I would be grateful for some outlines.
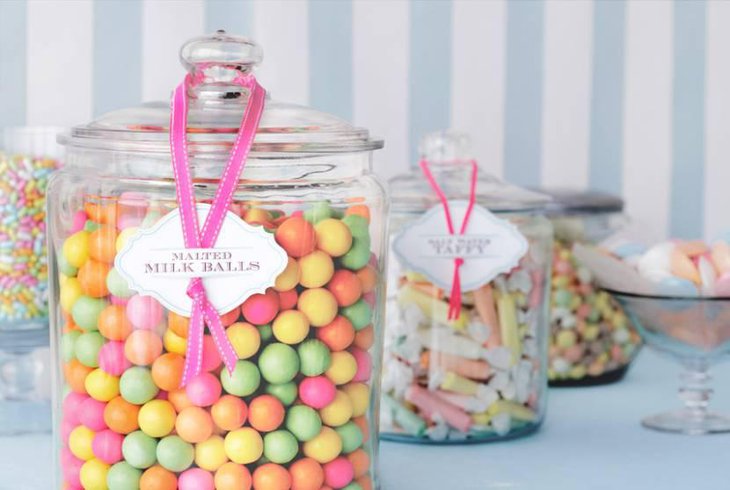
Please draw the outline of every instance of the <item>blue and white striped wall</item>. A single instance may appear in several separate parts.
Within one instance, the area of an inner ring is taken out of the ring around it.
[[[266,58],[259,77],[276,98],[312,105],[355,121],[387,139],[387,148],[377,156],[377,169],[385,178],[403,169],[413,160],[418,137],[429,130],[452,127],[470,132],[475,140],[475,156],[492,172],[517,183],[592,187],[623,194],[629,212],[651,238],[668,235],[712,237],[730,229],[730,108],[730,2],[708,1],[548,1],[254,0],[4,0],[0,2],[0,125],[80,123],[106,111],[151,99],[165,99],[182,75],[176,52],[184,39],[221,28],[253,37],[263,45]]]

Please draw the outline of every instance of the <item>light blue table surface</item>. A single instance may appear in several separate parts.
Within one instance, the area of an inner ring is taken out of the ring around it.
[[[381,472],[383,488],[389,490],[459,490],[516,489],[539,490],[680,490],[730,489],[730,435],[697,436],[693,437],[648,431],[639,425],[641,416],[676,407],[679,366],[645,350],[641,355],[625,380],[618,384],[602,387],[574,389],[555,389],[551,391],[546,422],[537,434],[520,440],[494,444],[444,447],[400,444],[384,442],[381,446]],[[51,443],[48,434],[0,439],[0,490],[51,490]],[[727,364],[716,367],[714,385],[718,392],[712,402],[715,410],[730,413],[730,369]]]

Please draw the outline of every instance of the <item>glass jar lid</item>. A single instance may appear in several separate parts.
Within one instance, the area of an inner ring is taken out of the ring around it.
[[[427,161],[436,179],[449,199],[468,199],[470,186],[469,178],[470,170],[469,163],[474,161],[470,154],[470,137],[464,133],[453,131],[440,131],[426,135],[421,141],[419,148],[421,159]],[[543,194],[507,183],[486,172],[480,166],[476,186],[477,200],[479,204],[494,212],[520,212],[542,210],[551,198]],[[440,201],[418,165],[413,165],[409,173],[394,177],[389,182],[391,196],[394,207],[428,209]]]
[[[546,208],[547,215],[554,216],[577,214],[588,214],[621,213],[624,207],[624,201],[619,197],[611,194],[598,191],[582,191],[564,188],[540,188],[535,190],[550,196],[552,199]]]
[[[218,31],[214,34],[190,40],[180,49],[181,62],[194,82],[188,86],[189,109],[188,114],[188,129],[189,151],[193,154],[227,154],[237,134],[248,99],[248,91],[233,82],[235,78],[252,72],[263,59],[262,48],[247,38],[228,35],[225,31]],[[251,153],[264,154],[291,153],[314,154],[359,152],[383,148],[382,140],[372,138],[366,129],[356,127],[336,116],[308,107],[271,100],[268,96]],[[159,101],[110,112],[87,124],[74,127],[69,134],[58,138],[63,145],[76,147],[131,152],[156,153],[169,153],[169,133],[170,101]]]

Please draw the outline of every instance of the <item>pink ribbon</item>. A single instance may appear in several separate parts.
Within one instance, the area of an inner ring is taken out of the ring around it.
[[[187,114],[188,110],[187,87],[195,81],[189,76],[175,89],[171,103],[170,140],[173,167],[184,241],[187,248],[213,248],[215,244],[257,130],[264,106],[265,92],[252,75],[243,75],[234,82],[248,89],[250,93],[249,100],[245,109],[239,131],[202,230],[200,231],[188,158],[187,139]],[[192,300],[192,310],[190,320],[185,364],[181,383],[183,387],[201,372],[202,364],[204,332],[206,323],[227,370],[232,373],[238,358],[226,334],[218,313],[208,299],[202,278],[192,278],[186,292]]]
[[[459,318],[461,311],[462,293],[460,275],[460,269],[464,262],[463,257],[454,257],[454,270],[447,318],[450,320],[455,320]],[[429,167],[429,161],[422,159],[419,164],[426,178],[441,202],[444,210],[447,226],[450,235],[455,235],[455,230],[447,198],[441,187],[435,179]],[[475,160],[471,160],[470,163],[472,167],[470,182],[470,192],[468,204],[458,235],[464,235],[475,203],[477,177],[478,167]]]

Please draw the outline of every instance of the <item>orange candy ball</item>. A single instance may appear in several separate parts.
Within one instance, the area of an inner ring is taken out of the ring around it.
[[[292,490],[320,490],[324,484],[325,477],[323,468],[317,461],[311,458],[303,458],[294,462],[289,469],[292,480]]]
[[[298,258],[310,253],[315,249],[316,243],[316,237],[314,227],[301,216],[295,216],[289,218],[282,222],[275,232],[275,238],[277,242],[287,253],[291,257]]]
[[[362,294],[362,283],[356,274],[346,269],[341,269],[336,271],[327,285],[327,289],[332,293],[337,301],[339,307],[343,307],[350,306],[359,300]]]
[[[239,308],[234,308],[234,309],[220,316],[221,324],[225,327],[229,326],[236,322],[240,318],[241,312]],[[184,336],[187,337],[187,334]]]
[[[158,358],[162,352],[163,347],[162,340],[156,333],[146,330],[134,330],[127,338],[125,342],[125,355],[127,359],[135,365],[146,366],[152,364],[154,360]]]
[[[355,329],[349,320],[343,316],[337,316],[332,322],[316,330],[316,334],[317,338],[328,346],[331,351],[340,351],[344,350],[352,344],[356,335]]]
[[[354,417],[351,421],[359,427],[363,435],[363,442],[366,443],[369,439],[369,426],[367,420],[364,415],[359,417]]]
[[[140,479],[139,484],[140,490],[177,490],[177,478],[175,474],[158,465],[155,465],[145,470]]]
[[[176,412],[180,413],[180,412],[186,408],[193,406],[193,403],[189,399],[186,392],[185,388],[177,388],[179,389],[172,390],[168,392],[168,400],[172,403],[175,408]]]
[[[233,431],[244,425],[248,415],[248,408],[243,400],[238,397],[231,395],[225,395],[215,402],[211,408],[212,419],[216,426],[225,431]]]
[[[365,294],[373,291],[376,285],[377,279],[377,273],[375,269],[370,265],[366,265],[366,266],[358,270],[356,274],[360,280],[362,285],[362,292]]]
[[[191,443],[198,443],[207,440],[213,433],[213,422],[211,416],[208,411],[200,407],[193,406],[184,409],[178,413],[175,423],[175,428],[177,435],[185,441]]]
[[[103,226],[100,227],[89,235],[89,254],[92,259],[109,264],[113,262],[116,254],[116,244],[117,234],[115,228],[110,226]]]
[[[91,373],[94,369],[81,364],[78,360],[74,359],[63,365],[64,377],[71,390],[77,393],[86,394],[85,380],[89,373]]]
[[[126,315],[125,307],[120,305],[109,305],[99,314],[98,324],[99,332],[107,339],[115,341],[122,341],[126,339],[132,331],[133,328]]]
[[[247,467],[233,462],[229,462],[224,464],[215,472],[214,483],[216,490],[250,490],[252,485],[252,477]]]
[[[298,294],[296,289],[292,289],[287,291],[282,291],[278,292],[280,305],[280,310],[287,310],[295,308],[298,300]]]
[[[128,434],[135,431],[139,428],[138,421],[138,413],[141,408],[137,405],[131,404],[120,396],[109,401],[105,407],[103,415],[104,421],[111,430],[120,434]]]
[[[187,318],[170,311],[168,314],[168,328],[179,337],[183,338],[187,338],[188,334],[189,318]]]
[[[87,260],[84,264],[78,271],[77,277],[83,293],[94,298],[100,298],[108,295],[109,291],[106,284],[106,279],[111,267],[108,264],[94,260]]]
[[[357,215],[362,217],[366,219],[369,224],[370,220],[370,211],[367,205],[353,205],[348,208],[345,212],[345,216],[352,215]]]
[[[368,325],[368,326],[356,332],[355,336],[354,345],[364,350],[368,350],[373,345],[374,341],[374,328],[372,325]]]
[[[357,483],[361,486],[363,490],[373,490],[373,486],[371,478],[369,476],[365,475],[357,479],[356,482]]]
[[[160,389],[167,391],[175,390],[180,387],[185,361],[183,356],[173,353],[165,353],[153,361],[151,372],[153,380]]]
[[[354,472],[354,477],[358,478],[364,475],[369,471],[370,465],[370,456],[365,450],[361,449],[356,449],[356,450],[348,454],[347,458],[353,466]]]
[[[261,395],[250,401],[248,417],[250,425],[257,430],[261,432],[269,432],[275,430],[283,423],[285,415],[285,410],[283,404],[275,397],[271,395]]]
[[[272,463],[267,463],[256,468],[253,474],[253,488],[256,490],[288,490],[291,488],[292,478],[288,470],[280,465]]]

